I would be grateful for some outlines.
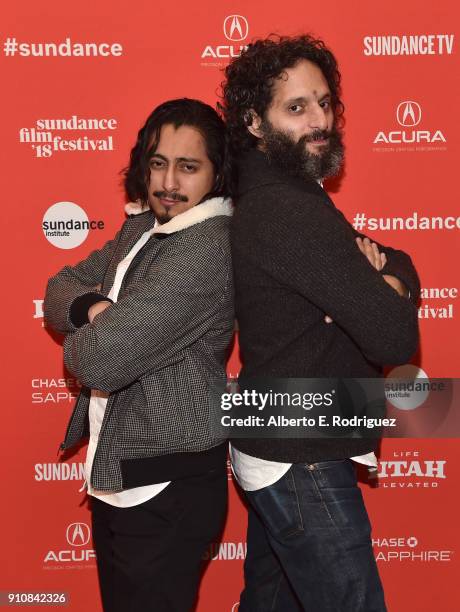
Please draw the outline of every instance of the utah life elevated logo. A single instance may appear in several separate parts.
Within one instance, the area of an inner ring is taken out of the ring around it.
[[[222,44],[214,45],[207,44],[201,54],[201,66],[208,67],[221,67],[227,64],[231,58],[238,57],[246,47],[244,43],[249,35],[249,25],[245,16],[233,14],[226,17],[223,22],[223,32],[226,42],[222,40]]]
[[[437,128],[433,129],[432,125],[429,125],[430,129],[421,129],[422,117],[422,108],[420,104],[413,100],[406,100],[399,103],[396,108],[396,120],[399,125],[397,129],[390,130],[386,129],[378,131],[373,140],[373,152],[396,152],[415,151],[419,152],[430,151],[443,151],[447,150],[446,144],[447,140],[442,130]],[[426,123],[424,118],[423,127],[425,127]]]
[[[384,460],[379,461],[379,466],[378,473],[371,473],[369,477],[377,478],[376,486],[383,489],[399,489],[428,488],[432,489],[437,488],[444,483],[447,477],[446,470],[447,460],[433,457],[424,458],[423,453],[417,450],[404,450],[393,451],[392,455]]]

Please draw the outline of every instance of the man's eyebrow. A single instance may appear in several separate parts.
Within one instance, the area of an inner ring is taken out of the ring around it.
[[[286,101],[286,104],[292,105],[295,104],[301,104],[308,103],[311,99],[312,98],[307,98],[303,96],[300,96],[295,98],[291,98]],[[318,98],[321,101],[332,96],[330,92],[325,92],[322,96]],[[312,93],[316,95],[316,90]]]
[[[180,158],[176,158],[178,162],[179,161],[190,162],[200,164],[202,163],[202,161],[198,159],[192,158],[182,157],[178,157]]]
[[[176,158],[176,161],[182,162],[186,162],[191,163],[189,162],[200,164],[202,163],[202,161],[198,159],[185,157],[178,157],[180,158]],[[152,158],[156,157],[161,159],[166,162],[170,161],[166,158],[166,157],[159,153],[153,153],[151,157]]]
[[[168,161],[166,157],[158,153],[155,153],[155,152],[151,154],[151,159],[155,157],[162,159],[162,160],[167,162]]]
[[[302,97],[291,98],[286,101],[286,104],[299,104],[308,102],[308,99],[304,97],[300,96]]]

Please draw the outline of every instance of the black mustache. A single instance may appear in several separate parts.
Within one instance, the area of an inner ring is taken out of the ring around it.
[[[325,130],[317,130],[311,134],[307,135],[304,136],[304,142],[311,142],[324,140],[329,138],[331,134],[332,133]]]
[[[155,191],[152,195],[161,199],[166,199],[176,201],[186,202],[188,201],[188,197],[184,195],[176,193],[175,192],[169,193],[165,191]]]

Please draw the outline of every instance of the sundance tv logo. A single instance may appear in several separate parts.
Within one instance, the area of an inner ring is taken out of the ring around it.
[[[454,44],[454,34],[422,34],[420,35],[406,35],[366,36],[363,40],[363,52],[365,56],[398,56],[429,55],[452,55]]]
[[[415,151],[419,152],[440,150],[445,152],[447,140],[441,129],[430,127],[430,129],[419,129],[422,118],[422,110],[421,106],[418,102],[411,100],[406,100],[401,102],[397,105],[395,114],[398,127],[392,130],[384,129],[378,131],[373,140],[373,152],[394,152]]]
[[[46,554],[44,558],[45,567],[56,569],[70,568],[72,563],[76,567],[81,567],[81,564],[92,561],[95,557],[95,551],[87,547],[91,538],[91,532],[90,528],[86,523],[80,522],[68,524],[66,529],[65,536],[67,546],[66,549],[54,550],[49,550]],[[95,567],[94,563],[84,567]],[[62,563],[62,566],[56,566],[55,563]]]
[[[47,240],[54,246],[61,249],[71,249],[80,246],[86,239],[90,230],[104,230],[104,221],[100,220],[97,221],[89,219],[85,211],[79,206],[72,202],[59,202],[54,204],[45,212],[42,223],[42,230]]]
[[[242,43],[249,37],[249,26],[248,21],[245,16],[233,14],[225,17],[223,24],[223,33],[227,42],[222,41],[223,44],[213,45],[209,44],[202,50],[201,57],[202,60],[201,65],[207,67],[223,67],[231,58],[238,57],[247,46]]]

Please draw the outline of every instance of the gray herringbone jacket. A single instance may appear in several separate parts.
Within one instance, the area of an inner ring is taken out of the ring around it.
[[[170,221],[154,229],[154,216],[150,210],[129,216],[115,238],[74,267],[67,266],[49,281],[44,304],[46,324],[66,336],[64,343],[64,360],[67,367],[80,381],[83,387],[70,420],[62,449],[76,445],[88,432],[88,411],[91,388],[110,393],[92,469],[91,485],[98,490],[116,491],[180,476],[182,467],[191,466],[194,458],[203,457],[203,452],[218,446],[223,441],[214,437],[210,423],[209,383],[225,380],[225,356],[233,331],[233,285],[228,231],[231,203],[221,198],[213,198],[175,217]],[[113,283],[117,267],[145,231],[151,229],[153,235],[134,259],[125,275],[117,302],[96,317],[92,324],[86,323],[77,328],[72,321],[71,308],[80,297],[89,293],[108,294]],[[174,468],[169,472],[165,455],[170,455]],[[158,471],[154,460],[159,458],[162,468]]]

